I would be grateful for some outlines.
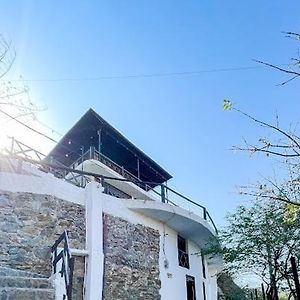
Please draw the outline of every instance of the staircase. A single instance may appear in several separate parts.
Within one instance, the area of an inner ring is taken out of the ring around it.
[[[8,268],[0,267],[0,300],[54,300],[55,298],[55,293],[52,282],[51,280],[39,274]]]

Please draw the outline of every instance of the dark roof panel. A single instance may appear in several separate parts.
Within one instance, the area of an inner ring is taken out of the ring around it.
[[[98,131],[101,130],[101,153],[119,165],[124,167],[128,171],[136,176],[139,168],[140,179],[144,181],[162,183],[173,177],[142,151],[139,149],[119,132],[96,113],[93,109],[89,109],[80,119],[64,136],[48,155],[47,158],[54,157],[52,158],[67,166],[69,166],[87,150],[92,146],[99,150],[99,138]],[[137,158],[139,161],[139,166],[137,166]]]

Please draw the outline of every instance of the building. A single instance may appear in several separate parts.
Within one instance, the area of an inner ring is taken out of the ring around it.
[[[40,153],[16,140],[12,139],[12,146],[7,156],[1,158],[0,171],[0,237],[2,241],[0,255],[0,299],[57,299],[112,299],[213,300],[217,299],[216,275],[222,267],[222,260],[217,257],[205,257],[202,252],[209,240],[217,234],[215,226],[209,213],[206,208],[168,187],[167,182],[172,176],[130,142],[96,113],[90,109],[69,131],[49,154],[45,157]]]

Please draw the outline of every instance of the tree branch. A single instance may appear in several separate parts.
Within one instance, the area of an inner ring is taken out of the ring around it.
[[[300,73],[292,70],[288,70],[277,66],[272,64],[257,60],[254,59],[255,62],[268,66],[275,69],[283,72],[286,73],[294,75],[296,75],[296,77],[300,76]]]

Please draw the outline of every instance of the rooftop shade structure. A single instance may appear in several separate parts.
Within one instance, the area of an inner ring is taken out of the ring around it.
[[[173,177],[143,152],[134,145],[118,131],[97,114],[93,109],[89,109],[80,119],[63,137],[46,158],[48,160],[52,159],[59,162],[68,167],[70,166],[84,153],[92,147],[102,155],[117,164],[142,181],[153,182],[159,184],[168,180]]]

